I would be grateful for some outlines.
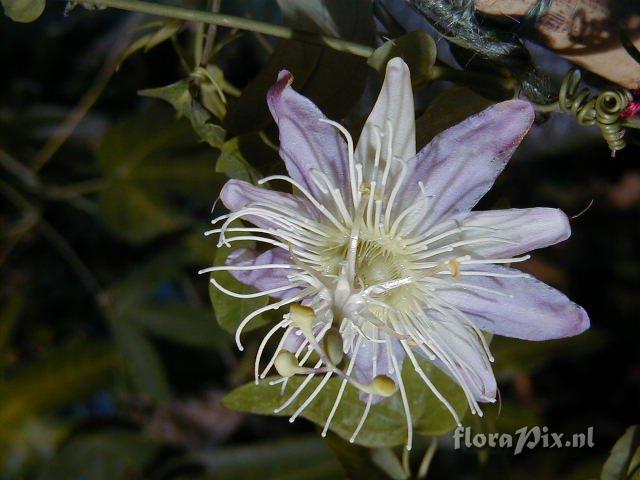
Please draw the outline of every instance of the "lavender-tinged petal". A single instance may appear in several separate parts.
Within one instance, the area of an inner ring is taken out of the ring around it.
[[[220,197],[225,206],[232,212],[237,212],[242,209],[250,206],[256,202],[272,205],[277,209],[279,207],[284,208],[298,212],[301,218],[310,218],[315,219],[319,218],[319,213],[312,204],[303,198],[286,193],[269,190],[255,186],[247,182],[233,179],[227,182],[221,190]],[[272,228],[280,226],[269,219],[254,215],[247,215],[242,218],[261,228]]]
[[[264,291],[287,286],[292,282],[286,277],[292,273],[292,269],[276,268],[271,269],[264,269],[233,271],[229,272],[235,279],[242,283],[253,287],[260,291]],[[230,253],[226,261],[226,265],[235,266],[254,266],[270,264],[291,264],[290,254],[281,248],[273,248],[263,253],[259,253],[253,250],[244,248],[239,248]],[[287,298],[300,291],[303,287],[297,287],[293,286],[289,289],[271,294],[271,297],[279,299]]]
[[[557,290],[529,276],[523,277],[507,277],[461,276],[461,282],[500,292],[502,295],[470,288],[456,287],[456,279],[451,279],[451,286],[437,289],[439,296],[466,314],[482,330],[504,336],[539,341],[574,336],[586,330],[590,325],[589,317],[583,309]],[[490,273],[515,275],[523,272],[495,265],[473,265],[472,270]]]
[[[365,178],[370,178],[376,150],[376,131],[385,137],[381,137],[382,146],[380,168],[383,168],[387,158],[387,140],[389,133],[388,126],[392,127],[392,155],[403,160],[408,160],[416,154],[415,135],[415,118],[413,96],[409,68],[401,58],[393,58],[388,62],[384,81],[376,103],[365,124],[358,142],[355,155],[356,161],[362,164],[365,170]]]
[[[360,382],[364,384],[370,384],[373,380],[375,376],[384,375],[392,379],[398,385],[403,363],[406,353],[397,339],[390,339],[391,349],[391,354],[396,358],[400,372],[393,369],[393,364],[389,362],[389,356],[387,352],[388,347],[388,343],[380,343],[371,341],[363,338],[355,359],[353,375]],[[385,397],[373,395],[373,403],[377,403]],[[364,393],[360,393],[360,398],[364,401],[368,400],[369,394]]]
[[[519,100],[513,100],[496,104],[439,134],[424,148],[416,156],[409,165],[408,173],[399,197],[398,212],[410,206],[421,196],[419,182],[423,183],[428,200],[425,208],[414,214],[410,220],[420,231],[424,231],[445,217],[470,211],[490,188],[531,126],[534,118],[534,112],[530,103]]]
[[[287,335],[283,343],[282,347],[283,349],[295,354],[300,348],[306,340],[305,336],[301,333],[303,332],[297,328],[293,328]]]
[[[510,242],[490,241],[473,245],[473,254],[488,258],[502,258],[515,256],[564,241],[570,236],[571,230],[567,216],[560,210],[552,208],[530,208],[528,209],[513,209],[471,212],[461,223],[461,227],[482,227],[482,229],[465,230],[460,236],[463,240],[491,237],[507,240]],[[484,230],[488,228],[495,229],[495,232]]]
[[[344,191],[348,183],[346,142],[335,127],[322,121],[327,119],[314,103],[291,88],[293,77],[288,71],[284,70],[279,73],[277,81],[267,94],[267,100],[271,113],[279,128],[280,144],[280,154],[291,177],[305,187],[318,198],[322,198],[322,194],[309,175],[312,170],[324,171],[336,187]]]

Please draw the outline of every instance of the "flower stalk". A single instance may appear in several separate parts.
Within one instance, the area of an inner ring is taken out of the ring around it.
[[[89,6],[109,7],[129,11],[188,21],[202,22],[202,23],[255,32],[279,38],[298,40],[304,42],[326,46],[335,50],[349,53],[366,58],[374,51],[372,47],[331,36],[316,34],[283,26],[246,18],[214,12],[210,12],[177,6],[161,4],[142,0],[78,0],[77,3]]]

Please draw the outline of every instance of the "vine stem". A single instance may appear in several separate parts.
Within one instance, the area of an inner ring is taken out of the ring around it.
[[[246,18],[170,5],[161,4],[142,0],[77,0],[77,3],[88,6],[96,6],[107,7],[187,21],[192,21],[250,31],[284,39],[293,39],[305,42],[326,46],[338,51],[345,52],[366,58],[372,54],[374,49],[369,46],[331,36],[316,34],[269,23]]]

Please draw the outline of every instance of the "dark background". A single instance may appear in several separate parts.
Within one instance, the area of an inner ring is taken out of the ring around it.
[[[195,272],[213,261],[215,243],[202,237],[224,175],[215,171],[217,151],[196,140],[185,121],[178,122],[168,104],[138,96],[139,89],[165,85],[184,76],[170,42],[131,57],[111,76],[108,60],[140,17],[122,12],[75,10],[65,17],[62,2],[50,2],[42,18],[24,26],[0,17],[0,197],[0,478],[118,479],[133,478],[342,478],[338,465],[309,422],[237,414],[220,406],[219,398],[251,376],[252,349],[244,356],[235,351],[231,337],[217,326],[208,298],[207,280]],[[596,478],[614,442],[637,420],[640,401],[640,363],[638,353],[640,294],[640,174],[638,146],[632,144],[613,158],[597,132],[586,136],[577,124],[560,134],[553,123],[535,127],[531,138],[520,150],[480,207],[556,206],[571,216],[591,207],[572,222],[573,235],[565,243],[539,252],[522,267],[564,292],[589,312],[593,328],[579,337],[540,344],[497,338],[493,344],[502,405],[489,407],[486,420],[466,419],[477,430],[513,432],[524,425],[547,425],[550,431],[571,434],[594,427],[594,449],[531,450],[515,457],[508,451],[475,449],[454,453],[450,440],[442,439],[429,478]],[[131,177],[135,185],[113,184],[103,163],[114,155],[103,139],[122,141],[129,152],[177,129],[183,132],[158,155],[180,166],[166,175]],[[243,90],[262,69],[269,53],[248,33],[224,50],[218,61],[228,81]],[[106,81],[96,101],[70,137],[37,173],[25,174],[20,167],[30,168],[96,79]],[[267,13],[244,2],[230,2],[223,8],[269,18]],[[262,174],[275,169],[272,155],[247,158]],[[556,142],[550,154],[536,154],[535,142]],[[194,165],[211,174],[198,178],[188,173]],[[151,235],[139,231],[147,222],[160,226]],[[150,200],[152,208],[136,196],[140,188]],[[188,45],[190,32],[183,31],[178,40]],[[420,453],[414,453],[412,463],[420,463]],[[107,199],[107,189],[118,189]],[[265,129],[273,138],[273,125]]]

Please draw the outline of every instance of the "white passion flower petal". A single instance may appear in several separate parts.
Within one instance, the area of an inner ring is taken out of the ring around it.
[[[232,180],[223,190],[222,198],[231,213],[218,219],[219,244],[232,247],[236,240],[250,240],[258,243],[261,254],[242,251],[231,257],[233,264],[203,270],[223,269],[274,298],[272,302],[241,319],[235,338],[241,349],[243,327],[264,311],[284,309],[282,319],[271,327],[260,344],[255,364],[256,381],[274,372],[280,377],[269,381],[284,393],[291,375],[303,376],[299,386],[282,400],[278,413],[303,399],[289,420],[302,415],[332,380],[340,384],[323,427],[323,436],[328,430],[348,388],[357,388],[366,407],[354,427],[350,441],[356,441],[375,403],[399,394],[406,417],[408,450],[412,442],[412,415],[401,371],[403,362],[411,362],[424,383],[460,423],[459,416],[419,366],[417,355],[428,358],[461,386],[474,413],[481,415],[480,402],[493,402],[497,391],[491,367],[493,359],[481,330],[523,338],[542,339],[578,334],[589,325],[585,312],[556,291],[525,274],[500,265],[526,260],[530,256],[514,256],[566,239],[570,233],[565,215],[553,209],[468,212],[489,188],[532,123],[532,109],[526,102],[513,101],[494,106],[441,134],[415,157],[414,111],[408,68],[400,58],[389,61],[384,85],[356,149],[349,133],[340,125],[323,117],[312,103],[291,90],[291,75],[282,72],[268,99],[280,130],[281,152],[291,176],[276,175],[262,180],[285,181],[293,187],[294,195],[272,192]],[[244,219],[256,226],[232,227],[233,219]],[[311,388],[313,377],[321,377]]]
[[[379,164],[383,169],[386,164],[392,165],[388,157],[389,153],[406,162],[416,154],[416,145],[414,103],[409,68],[399,57],[388,61],[385,77],[380,94],[364,126],[355,150],[356,162],[362,164],[366,172],[373,169],[379,142],[385,145],[379,153]]]

